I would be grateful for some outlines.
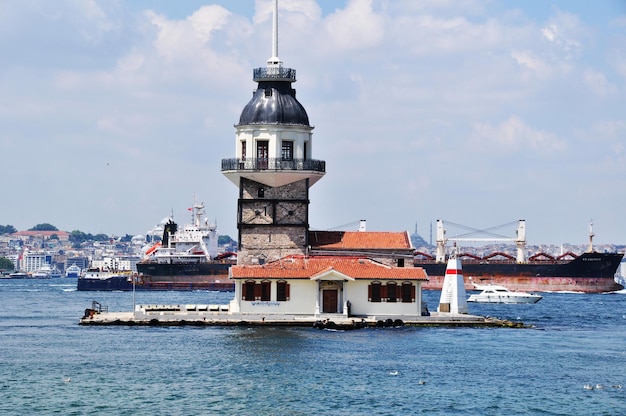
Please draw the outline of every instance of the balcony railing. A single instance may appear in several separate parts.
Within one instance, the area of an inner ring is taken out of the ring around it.
[[[291,68],[275,67],[261,67],[253,70],[253,76],[255,82],[264,81],[275,81],[279,80],[296,82],[296,70]]]
[[[325,172],[325,161],[306,159],[298,159],[284,160],[281,158],[270,158],[254,159],[250,158],[240,159],[236,158],[234,159],[222,159],[222,171],[261,171],[265,170],[270,171],[306,171]]]

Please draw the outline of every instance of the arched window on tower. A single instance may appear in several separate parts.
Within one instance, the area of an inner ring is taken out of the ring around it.
[[[268,169],[269,149],[269,141],[265,140],[259,140],[257,143],[257,169]]]

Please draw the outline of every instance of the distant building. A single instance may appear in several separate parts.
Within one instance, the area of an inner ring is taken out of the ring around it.
[[[67,270],[70,266],[74,265],[78,266],[81,270],[84,270],[88,268],[89,264],[89,260],[87,257],[81,256],[79,257],[70,257],[65,259],[64,266],[64,270]]]
[[[27,273],[31,273],[40,269],[45,265],[52,266],[52,255],[47,253],[41,252],[29,252],[27,249],[19,260],[19,265],[18,269]]]
[[[12,239],[19,239],[26,242],[37,240],[48,240],[51,236],[56,235],[60,242],[65,242],[69,241],[70,232],[63,231],[18,231],[18,232],[11,234]]]

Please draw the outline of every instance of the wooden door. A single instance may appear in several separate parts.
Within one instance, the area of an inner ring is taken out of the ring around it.
[[[323,290],[322,296],[323,300],[322,313],[338,313],[338,290],[334,289],[330,290],[326,289],[328,290]]]

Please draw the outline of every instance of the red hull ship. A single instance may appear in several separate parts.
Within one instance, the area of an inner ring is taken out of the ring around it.
[[[466,289],[470,290],[474,289],[474,283],[481,285],[491,284],[504,286],[511,290],[540,292],[561,291],[596,293],[610,292],[625,289],[614,279],[624,253],[600,253],[594,251],[592,241],[594,235],[590,223],[589,236],[589,246],[588,251],[580,255],[569,252],[556,257],[542,252],[525,259],[526,238],[525,221],[520,219],[516,238],[477,239],[473,238],[457,238],[452,241],[505,241],[514,243],[517,247],[517,257],[502,252],[498,252],[482,257],[469,253],[457,253],[456,257],[462,260]],[[415,252],[414,265],[425,269],[430,280],[421,286],[425,289],[440,290],[443,284],[447,259],[445,245],[447,240],[442,220],[437,220],[437,252],[436,257],[420,252]]]
[[[473,283],[502,285],[511,290],[548,292],[553,291],[567,291],[591,293],[611,292],[625,288],[615,281],[615,274],[624,255],[620,253],[584,253],[572,259],[556,258],[552,259],[544,254],[529,259],[528,263],[519,263],[511,256],[506,256],[507,260],[493,260],[494,257],[478,259],[474,256],[463,255],[459,256],[462,260],[466,289],[470,290],[474,289]],[[441,290],[445,275],[446,263],[436,262],[433,257],[419,253],[416,257],[415,266],[425,268],[430,280],[421,286],[425,289]],[[499,257],[504,253],[496,253]],[[568,256],[574,256],[571,252]]]

